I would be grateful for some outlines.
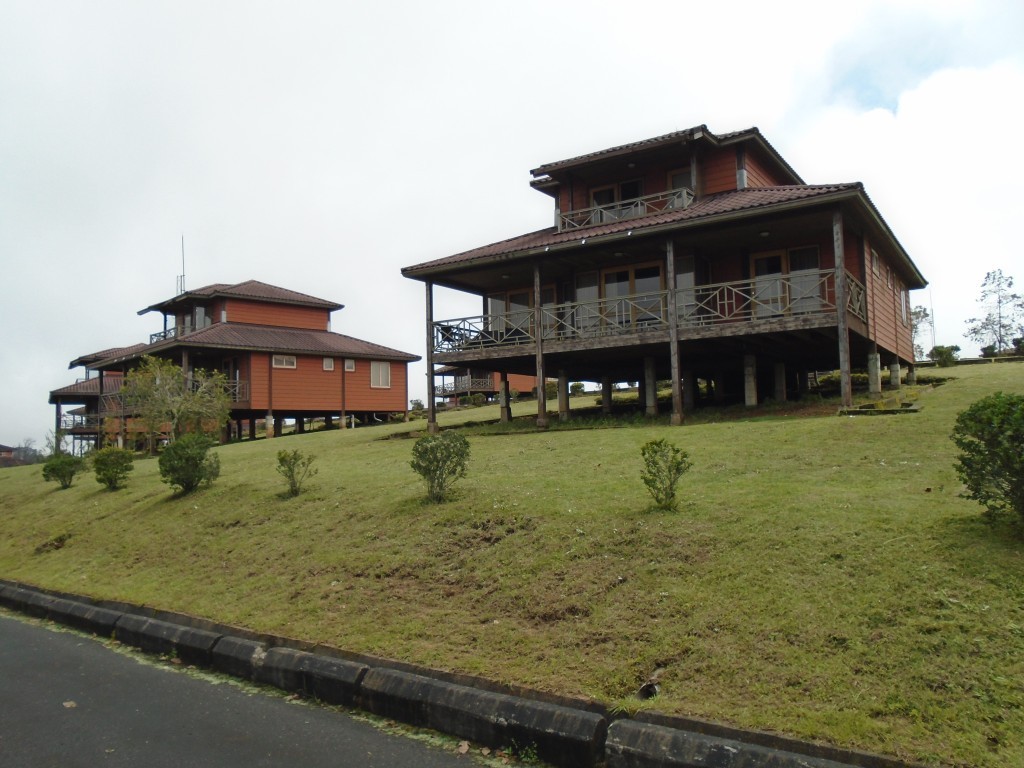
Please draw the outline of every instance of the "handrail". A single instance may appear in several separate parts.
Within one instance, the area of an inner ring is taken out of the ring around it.
[[[836,312],[835,275],[834,270],[807,270],[746,280],[696,286],[676,291],[677,327],[684,328],[763,321],[786,316],[812,316]],[[540,313],[543,339],[566,340],[593,338],[665,329],[669,327],[668,290],[633,295],[543,306]],[[440,353],[531,344],[537,340],[531,311],[502,315],[482,315],[435,322],[433,328],[434,352]],[[866,293],[864,285],[846,273],[849,291],[847,311],[866,322]]]
[[[666,210],[683,209],[689,206],[694,198],[693,191],[685,187],[620,201],[614,203],[573,210],[558,215],[558,228],[560,232],[567,230],[626,219],[631,219]]]

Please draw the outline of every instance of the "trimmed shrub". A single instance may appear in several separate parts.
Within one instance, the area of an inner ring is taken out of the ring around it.
[[[220,462],[217,454],[208,454],[209,449],[216,443],[213,439],[197,433],[189,433],[179,438],[164,448],[159,457],[159,471],[164,482],[186,494],[194,490],[201,484],[209,485],[219,476]]]
[[[692,465],[685,451],[663,439],[658,439],[647,443],[641,447],[641,453],[645,468],[641,471],[641,479],[651,494],[658,509],[673,510],[676,506],[676,487],[680,478]]]
[[[449,490],[456,480],[465,476],[469,453],[469,443],[463,435],[454,431],[446,431],[436,435],[428,435],[417,440],[413,447],[413,458],[409,466],[423,477],[427,484],[429,500],[436,503],[444,502]]]
[[[287,481],[289,495],[294,497],[301,493],[302,485],[306,479],[317,474],[318,470],[312,466],[316,456],[302,454],[300,450],[280,450],[277,454],[277,470]]]
[[[47,459],[42,468],[42,474],[45,482],[53,481],[58,482],[60,489],[66,489],[71,486],[75,475],[84,471],[86,463],[83,458],[64,453],[57,453]]]
[[[967,492],[962,495],[983,505],[988,516],[993,517],[1002,513],[1016,513],[1024,523],[1024,396],[999,392],[975,402],[957,416],[951,438],[961,452],[954,466],[958,475],[967,488]]]
[[[112,491],[123,487],[127,482],[128,474],[133,470],[133,453],[127,449],[111,446],[102,449],[92,454],[91,461],[97,482]]]

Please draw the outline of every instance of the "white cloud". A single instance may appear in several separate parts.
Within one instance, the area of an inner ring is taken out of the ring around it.
[[[80,354],[147,339],[160,317],[134,313],[173,294],[184,233],[188,286],[256,278],[341,302],[334,330],[423,355],[423,286],[401,278],[400,268],[546,226],[552,217],[549,199],[528,187],[528,170],[542,163],[702,123],[719,133],[757,125],[808,182],[861,181],[931,284],[941,343],[956,343],[986,269],[1000,267],[1024,282],[1013,238],[1022,160],[1006,143],[1022,88],[1022,7],[1017,2],[867,2],[843,6],[841,19],[822,2],[699,4],[668,2],[522,2],[504,6],[474,2],[323,3],[9,2],[0,29],[0,261],[8,290],[0,307],[0,368],[10,376],[0,411],[0,442],[41,441],[54,416],[45,399],[50,389],[71,382],[67,362]],[[438,315],[477,312],[476,303],[442,295]],[[415,367],[412,397],[424,397],[423,364]]]

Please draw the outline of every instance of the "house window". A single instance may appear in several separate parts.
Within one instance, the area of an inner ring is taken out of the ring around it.
[[[346,359],[344,363],[344,370],[347,372],[354,372],[356,369],[356,361],[353,359]]]
[[[323,357],[323,371],[334,371],[334,359],[330,357]]]
[[[903,325],[907,326],[909,323],[908,306],[909,298],[908,293],[901,285],[899,288],[900,301],[901,317]]]
[[[282,368],[295,369],[297,366],[296,356],[292,355],[274,355],[273,358],[272,364],[274,368]]]
[[[871,256],[872,272],[875,277],[880,277],[880,260],[877,252],[873,249],[871,249]]]
[[[371,388],[391,388],[390,363],[386,361],[371,361]]]
[[[657,323],[662,317],[662,276],[660,264],[648,264],[603,271],[602,276],[603,309],[605,322],[620,326],[636,323],[641,324]]]
[[[614,185],[592,189],[591,194],[592,206],[602,208],[595,217],[595,223],[603,223],[636,216],[642,212],[640,202],[629,203],[642,195],[642,186],[640,180],[631,180]]]

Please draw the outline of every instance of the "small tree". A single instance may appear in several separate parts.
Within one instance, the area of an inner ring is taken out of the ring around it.
[[[673,510],[676,506],[676,487],[681,476],[693,466],[685,452],[662,438],[647,443],[640,448],[644,466],[640,477],[654,499],[657,507],[666,510]]]
[[[571,396],[575,397],[582,396],[585,392],[585,385],[581,382],[574,382],[570,384],[569,391]]]
[[[958,355],[960,351],[960,347],[956,345],[948,346],[939,345],[932,348],[928,354],[929,359],[934,360],[939,367],[951,367],[958,359]]]
[[[102,449],[92,454],[91,461],[97,482],[113,491],[123,487],[127,482],[128,474],[133,470],[133,453],[127,449],[111,446]]]
[[[164,448],[159,457],[159,469],[162,480],[174,488],[178,488],[183,495],[195,490],[200,484],[208,485],[219,476],[220,462],[217,454],[207,455],[209,450],[215,443],[212,439],[197,433],[188,433]]]
[[[934,325],[929,310],[923,306],[914,306],[910,315],[915,359],[920,360],[924,359],[925,355],[923,343],[924,334],[926,330],[934,330]]]
[[[1017,513],[1024,523],[1024,395],[1005,394],[1000,392],[975,402],[957,416],[951,438],[961,452],[955,464],[955,470],[967,488],[964,497],[977,501],[985,507],[989,516],[1005,512]]]
[[[444,502],[450,488],[457,479],[465,476],[470,451],[468,442],[464,436],[454,431],[446,431],[436,435],[429,435],[417,440],[413,447],[413,458],[409,465],[427,482],[429,500],[436,503]]]
[[[277,454],[277,471],[287,480],[289,495],[294,497],[301,493],[303,483],[308,478],[316,475],[319,469],[312,467],[316,456],[302,454],[299,450],[280,450]]]
[[[1012,337],[1018,330],[1024,317],[1024,298],[1013,292],[1013,277],[1003,274],[1002,270],[994,270],[987,273],[982,284],[981,293],[978,301],[987,312],[983,317],[968,319],[967,336],[983,345],[987,341],[989,346],[994,346],[994,355],[999,355],[1012,347]]]
[[[63,453],[55,453],[43,464],[42,473],[45,482],[53,481],[58,482],[61,489],[66,489],[71,486],[75,475],[84,471],[86,462],[83,458]]]

